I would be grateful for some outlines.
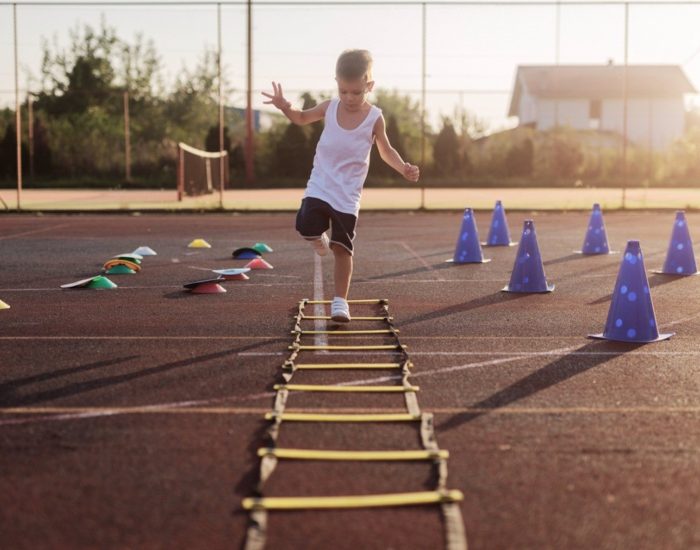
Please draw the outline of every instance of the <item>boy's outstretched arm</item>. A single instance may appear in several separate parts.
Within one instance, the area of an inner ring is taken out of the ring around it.
[[[271,104],[280,109],[285,116],[292,122],[298,125],[303,125],[312,123],[324,118],[329,102],[325,101],[307,110],[301,110],[293,109],[290,102],[284,98],[281,84],[272,81],[273,95],[262,91],[262,94],[270,99],[263,102],[266,104]]]
[[[383,116],[379,116],[374,127],[374,132],[379,153],[382,160],[402,175],[406,179],[414,182],[418,181],[420,174],[419,167],[404,161],[390,143],[386,134],[386,128]]]

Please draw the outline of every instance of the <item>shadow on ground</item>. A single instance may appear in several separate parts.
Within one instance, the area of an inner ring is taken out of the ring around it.
[[[80,372],[111,366],[131,360],[134,356],[125,357],[112,360],[107,360],[82,366],[9,381],[0,385],[0,406],[25,406],[79,394],[86,392],[129,382],[146,377],[157,375],[174,370],[193,366],[208,361],[222,358],[267,345],[283,340],[275,338],[244,346],[213,353],[205,354],[136,371],[120,374],[69,384],[62,387],[23,395],[16,395],[16,390],[22,386]]]
[[[511,293],[499,291],[499,292],[476,298],[467,302],[453,305],[410,318],[400,323],[402,327],[411,324],[434,320],[440,318],[469,311],[480,308],[503,303],[527,297],[533,295],[528,293]]]
[[[476,411],[456,414],[438,426],[439,431],[448,431],[487,414],[491,411],[507,406],[545,390],[603,364],[612,359],[641,347],[644,344],[629,344],[614,342],[590,342],[565,356],[559,358],[477,403],[469,406]],[[609,352],[601,355],[579,355],[587,352]]]

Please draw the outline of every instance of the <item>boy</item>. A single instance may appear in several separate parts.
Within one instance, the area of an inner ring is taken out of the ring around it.
[[[270,100],[263,102],[279,108],[290,121],[298,125],[308,124],[324,119],[325,125],[316,150],[312,170],[296,220],[296,228],[302,237],[309,241],[318,255],[325,256],[330,248],[335,256],[334,280],[335,284],[335,296],[331,305],[331,319],[336,322],[347,322],[351,320],[347,299],[353,267],[353,245],[362,189],[368,170],[371,147],[375,138],[381,158],[409,181],[416,182],[419,177],[419,168],[404,161],[388,141],[381,110],[367,102],[367,96],[373,89],[371,54],[365,50],[345,50],[336,62],[336,80],[340,97],[325,101],[314,107],[303,111],[293,109],[290,102],[284,98],[281,84],[272,83],[273,94],[262,92]],[[330,240],[325,232],[331,228]]]

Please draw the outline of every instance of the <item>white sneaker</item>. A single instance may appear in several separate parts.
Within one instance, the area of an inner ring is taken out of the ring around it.
[[[322,233],[321,237],[317,239],[310,240],[311,245],[314,250],[319,256],[323,256],[327,255],[330,249],[329,243],[329,239],[326,233]]]
[[[335,297],[331,304],[331,320],[335,322],[342,323],[347,323],[351,321],[348,302],[344,299],[340,297]]]

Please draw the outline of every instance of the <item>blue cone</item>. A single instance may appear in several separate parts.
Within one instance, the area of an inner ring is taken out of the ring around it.
[[[451,261],[457,264],[474,263],[485,263],[490,261],[490,259],[484,259],[472,208],[466,208],[464,212],[459,238],[458,238],[454,255]]]
[[[603,334],[588,335],[593,338],[636,343],[647,343],[667,339],[675,333],[659,334],[639,241],[631,240],[627,244],[615,285],[608,315]]]
[[[671,275],[685,276],[698,274],[692,241],[690,235],[689,230],[684,211],[677,211],[670,242],[665,262],[660,273]]]
[[[514,246],[515,243],[511,242],[509,230],[505,214],[505,211],[500,200],[497,200],[493,211],[492,218],[487,241],[483,243],[486,246]]]
[[[590,218],[582,249],[580,253],[586,255],[601,255],[610,253],[602,212],[599,203],[594,203]]]
[[[523,293],[542,293],[554,291],[554,286],[547,283],[543,265],[538,246],[533,220],[525,220],[522,234],[509,284],[501,290],[508,292]]]

